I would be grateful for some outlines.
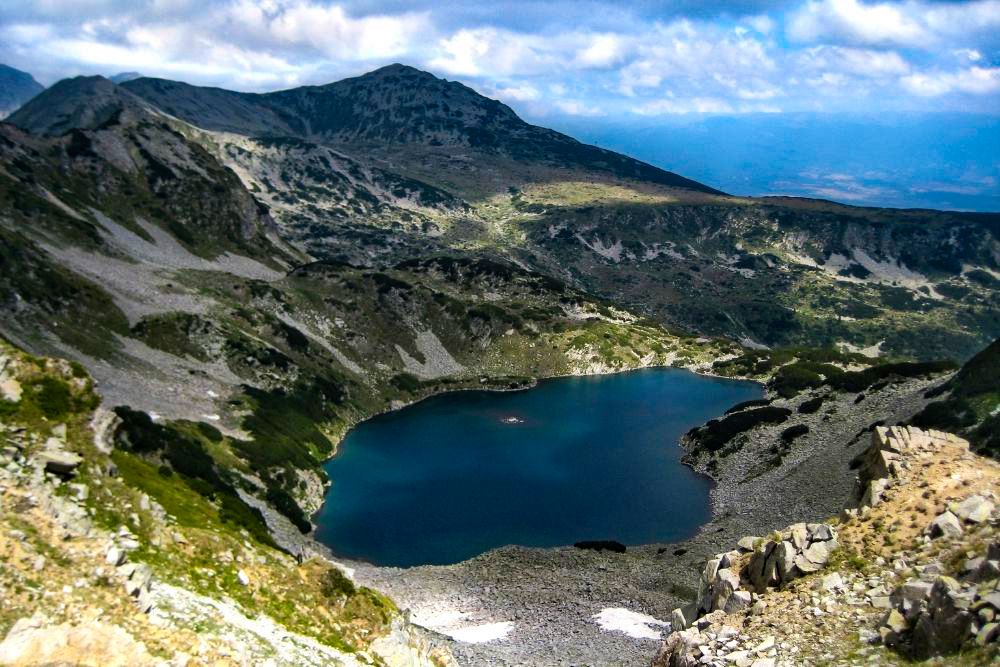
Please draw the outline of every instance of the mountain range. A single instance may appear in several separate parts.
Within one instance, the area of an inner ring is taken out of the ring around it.
[[[642,655],[648,646],[621,639],[579,644],[579,629],[597,632],[587,606],[617,599],[648,610],[695,596],[685,584],[724,538],[839,512],[867,438],[883,424],[908,423],[960,433],[980,452],[1000,457],[997,368],[1000,352],[1000,214],[861,207],[814,199],[739,196],[526,122],[501,103],[412,67],[392,65],[346,81],[263,94],[247,94],[146,77],[80,77],[61,81],[21,104],[0,127],[0,427],[6,442],[0,474],[24,500],[6,504],[4,536],[18,531],[52,559],[8,558],[49,578],[65,570],[62,600],[76,605],[81,577],[94,577],[85,598],[166,656],[192,649],[257,665],[275,654],[289,664],[452,664],[439,638],[423,639],[388,598],[355,582],[393,592],[395,584],[465,600],[508,601],[532,632],[556,619],[545,640],[464,646],[475,664],[552,664],[551,656],[600,664]],[[367,418],[449,390],[525,388],[544,377],[616,372],[654,365],[765,382],[766,397],[738,405],[683,437],[686,464],[718,481],[714,522],[685,545],[628,547],[629,555],[505,548],[449,568],[353,572],[316,555],[312,521],[329,484],[323,467],[348,429]],[[36,587],[26,579],[1,625],[34,613]],[[145,615],[155,605],[171,632],[150,632]],[[960,483],[942,471],[942,500]],[[15,640],[37,628],[18,623]],[[86,556],[62,559],[64,546]]]
[[[116,84],[99,76],[59,81],[18,109],[0,128],[0,333],[30,352],[63,356],[82,363],[95,377],[104,400],[141,434],[146,413],[164,427],[197,438],[239,486],[304,532],[323,497],[322,463],[346,428],[371,415],[441,391],[472,387],[522,387],[539,377],[667,365],[787,382],[789,376],[821,386],[832,362],[853,371],[887,362],[968,359],[1000,335],[1000,215],[858,208],[821,200],[735,197],[675,174],[522,121],[511,109],[462,85],[406,66],[394,65],[346,81],[264,94],[248,94],[142,77]],[[985,400],[970,405],[965,426],[973,431],[988,418]],[[186,425],[210,424],[209,436]]]

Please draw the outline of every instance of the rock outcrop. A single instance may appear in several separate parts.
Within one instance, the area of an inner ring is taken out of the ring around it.
[[[765,538],[745,536],[734,550],[709,559],[703,569],[697,600],[671,614],[672,630],[652,663],[659,667],[691,667],[698,665],[757,667],[809,664],[854,664],[881,651],[893,651],[910,660],[962,653],[988,662],[1000,655],[1000,521],[996,502],[1000,481],[1000,465],[970,453],[968,443],[953,435],[907,427],[878,428],[873,431],[871,445],[859,458],[857,490],[839,520],[821,524],[796,524]]]

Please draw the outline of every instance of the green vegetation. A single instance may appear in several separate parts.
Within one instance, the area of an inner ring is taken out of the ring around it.
[[[922,428],[932,428],[957,433],[969,439],[974,449],[996,458],[1000,458],[1000,382],[1000,338],[966,363],[951,379],[928,392],[928,398],[943,397],[928,404],[923,411],[912,419],[913,424]]]
[[[719,451],[736,436],[763,424],[779,424],[787,420],[792,413],[790,409],[769,406],[733,413],[719,420],[711,420],[703,426],[691,430],[687,435],[695,450],[703,449],[712,452]]]
[[[125,407],[118,407],[114,410],[122,422],[116,434],[119,443],[126,451],[149,458],[148,469],[133,479],[137,482],[157,479],[162,487],[163,480],[178,477],[191,489],[207,499],[217,503],[219,520],[245,529],[260,543],[275,546],[260,511],[247,505],[238,495],[234,486],[235,478],[230,471],[221,471],[207,449],[204,440],[198,435],[183,431],[174,424],[163,425],[153,422],[148,414]],[[153,462],[167,464],[177,474],[167,478],[154,470]],[[134,465],[131,470],[141,470]]]

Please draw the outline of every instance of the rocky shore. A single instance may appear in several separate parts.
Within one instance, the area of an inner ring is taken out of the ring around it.
[[[812,413],[798,412],[801,405],[820,396],[819,392],[806,392],[793,399],[776,399],[772,405],[789,407],[793,414],[784,424],[761,426],[739,436],[740,448],[724,457],[692,456],[689,463],[718,481],[711,495],[714,518],[693,538],[676,544],[629,547],[625,554],[585,551],[569,547],[554,549],[501,548],[456,565],[394,569],[349,562],[358,581],[385,592],[411,613],[413,622],[447,636],[485,638],[489,641],[453,641],[451,648],[461,665],[649,664],[666,625],[674,609],[694,599],[705,560],[747,535],[764,535],[796,522],[820,522],[837,515],[854,494],[855,476],[850,464],[868,445],[874,414],[890,423],[906,419],[926,403],[923,393],[932,382],[913,378],[862,394],[822,392],[822,408]],[[809,432],[796,440],[772,467],[760,463],[774,458],[768,452],[781,438],[781,432],[795,424],[809,425]],[[635,620],[629,632],[609,628],[599,622],[610,611]]]

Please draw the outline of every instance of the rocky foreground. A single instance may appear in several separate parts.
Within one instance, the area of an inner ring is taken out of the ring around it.
[[[948,664],[988,664],[997,660],[1000,629],[1000,521],[996,502],[1000,484],[1000,465],[970,453],[968,442],[945,433],[898,427],[878,427],[860,463],[856,504],[828,523],[794,525],[765,537],[744,537],[733,550],[708,559],[701,577],[697,600],[671,614],[673,628],[653,662],[655,667],[816,665],[893,664],[946,656]]]
[[[133,667],[391,665],[438,667],[454,664],[446,649],[432,647],[425,635],[405,621],[391,601],[374,591],[354,585],[348,574],[321,557],[298,560],[237,525],[220,497],[215,505],[193,492],[166,466],[158,468],[112,448],[117,426],[114,414],[100,409],[87,373],[66,361],[28,356],[0,343],[0,627],[6,635],[0,645],[0,665],[89,665]]]

